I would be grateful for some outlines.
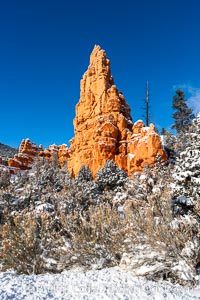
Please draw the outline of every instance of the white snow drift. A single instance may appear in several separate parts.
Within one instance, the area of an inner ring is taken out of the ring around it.
[[[86,272],[66,271],[61,274],[53,275],[48,274],[40,275],[17,275],[11,272],[0,273],[0,300],[15,299],[20,300],[24,299],[27,300],[52,299],[63,300],[67,299],[71,300],[76,299],[92,299],[96,300],[101,299],[110,299],[115,300],[122,299],[127,300],[131,299],[144,300],[183,300],[200,299],[200,289],[191,289],[175,286],[169,283],[159,283],[148,281],[142,278],[133,277],[131,273],[120,270],[117,266],[113,268]]]

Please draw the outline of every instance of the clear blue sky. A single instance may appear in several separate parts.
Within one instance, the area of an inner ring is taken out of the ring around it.
[[[89,63],[89,57],[94,45],[99,44],[106,52],[111,62],[112,75],[119,90],[122,91],[131,108],[133,120],[141,119],[142,112],[140,108],[143,104],[142,100],[145,96],[145,82],[149,80],[152,120],[160,130],[162,127],[169,128],[172,123],[172,98],[177,87],[184,88],[190,103],[196,110],[200,110],[200,0],[125,0],[121,1],[107,0],[96,1],[88,0],[8,0],[0,2],[0,118],[0,142],[11,146],[18,147],[22,139],[28,137],[33,141],[44,146],[54,143],[58,144],[67,143],[73,136],[73,119],[75,115],[75,106],[79,99],[80,85],[80,80]]]

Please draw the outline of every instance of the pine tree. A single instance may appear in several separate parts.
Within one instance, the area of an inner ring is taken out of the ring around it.
[[[172,129],[176,129],[177,133],[179,134],[184,132],[187,131],[192,122],[193,118],[194,120],[194,115],[192,112],[192,111],[187,105],[184,92],[179,89],[177,91],[176,89],[176,94],[173,98],[173,103],[172,108],[177,111],[171,116],[174,118],[174,123],[171,127]]]
[[[145,100],[146,108],[146,119],[145,117],[146,121],[146,126],[149,126],[149,91],[148,82],[147,80],[146,87],[146,96]]]

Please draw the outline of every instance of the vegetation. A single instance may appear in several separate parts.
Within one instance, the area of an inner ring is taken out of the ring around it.
[[[185,132],[189,129],[189,127],[192,123],[192,121],[194,118],[195,117],[191,110],[187,105],[187,100],[185,99],[185,95],[183,91],[179,89],[177,91],[176,89],[176,94],[173,98],[173,103],[172,107],[175,111],[173,115],[172,116],[174,119],[174,123],[172,126],[172,128],[176,130],[178,134]]]
[[[197,282],[200,271],[200,188],[200,113],[192,123],[190,112],[186,119],[177,113],[175,127],[179,133],[184,128],[185,139],[182,139],[181,150],[178,139],[166,131],[162,131],[167,149],[173,153],[173,158],[167,165],[157,164],[152,168],[146,166],[142,173],[135,173],[132,178],[128,178],[126,173],[117,166],[110,160],[98,171],[95,181],[88,166],[82,166],[77,177],[72,178],[65,167],[61,169],[57,168],[56,157],[50,164],[38,157],[31,171],[25,171],[14,176],[10,176],[9,172],[2,172],[0,178],[0,254],[1,262],[0,267],[2,271],[13,269],[20,273],[26,274],[50,272],[54,273],[73,268],[94,269],[99,269],[118,265],[131,271],[135,274],[155,280],[165,279],[175,283],[193,285]],[[176,96],[181,99],[184,108],[181,112],[185,109],[184,95],[179,91]]]

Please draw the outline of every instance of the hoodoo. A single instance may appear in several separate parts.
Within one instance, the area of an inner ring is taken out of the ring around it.
[[[125,100],[123,95],[114,84],[114,80],[111,74],[110,62],[106,55],[105,51],[98,46],[95,45],[90,57],[90,64],[80,83],[80,99],[76,107],[76,116],[74,120],[74,125],[75,137],[71,140],[70,155],[68,163],[69,170],[76,176],[82,164],[83,165],[88,165],[94,176],[99,168],[103,166],[108,159],[112,159],[117,162],[117,164],[127,171],[126,146],[127,133],[129,133],[132,127],[132,120],[130,114],[130,109]]]
[[[11,167],[19,168],[20,170],[24,170],[31,169],[32,166],[34,161],[37,156],[45,158],[47,161],[51,162],[55,154],[59,167],[63,167],[66,161],[69,156],[69,150],[66,144],[61,145],[59,146],[55,145],[51,145],[47,148],[43,150],[42,145],[38,146],[34,143],[29,140],[31,139],[25,139],[24,141],[23,139],[19,148],[19,153],[14,156],[14,158],[8,160],[8,166]]]
[[[82,165],[88,165],[95,177],[97,172],[105,163],[109,159],[113,159],[115,163],[130,174],[135,171],[141,171],[145,164],[155,164],[157,153],[166,160],[166,155],[162,148],[159,136],[155,132],[153,124],[149,127],[144,127],[143,122],[132,123],[132,119],[130,113],[130,109],[123,95],[114,84],[114,80],[111,74],[110,62],[105,53],[100,47],[95,45],[90,57],[90,63],[88,69],[84,74],[80,84],[80,98],[76,108],[76,116],[74,120],[74,127],[75,137],[71,140],[70,155],[68,162],[69,171],[76,176],[79,170]]]

